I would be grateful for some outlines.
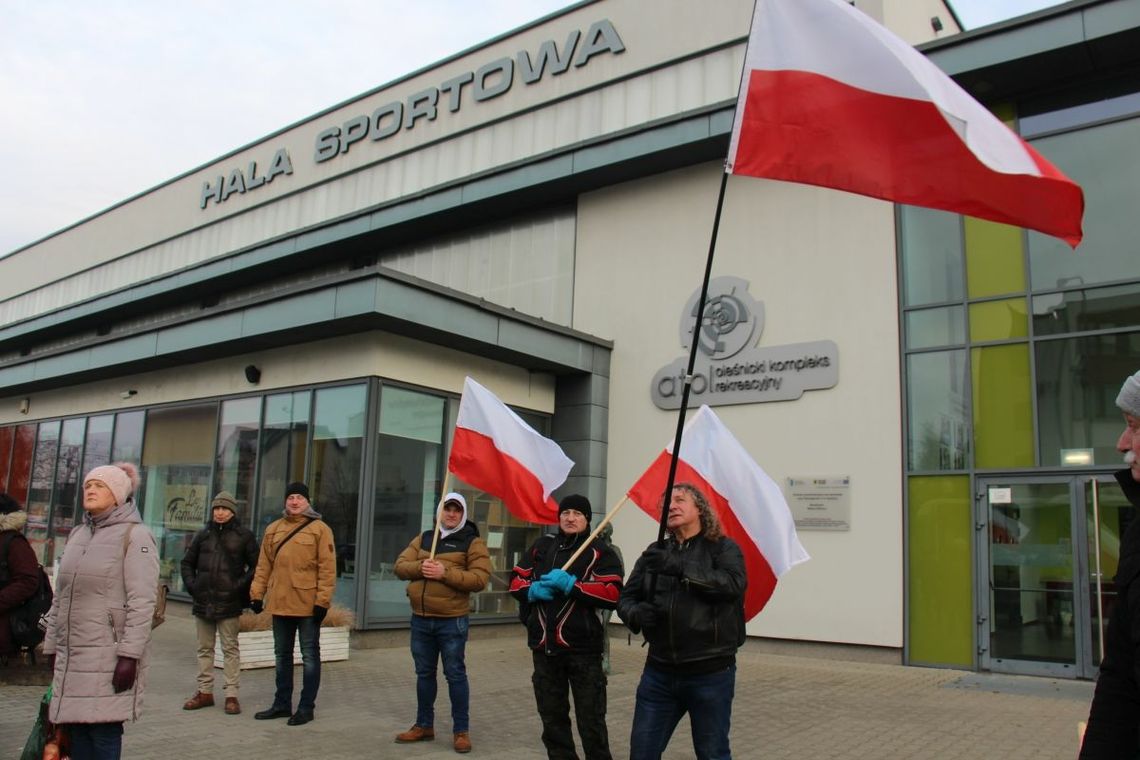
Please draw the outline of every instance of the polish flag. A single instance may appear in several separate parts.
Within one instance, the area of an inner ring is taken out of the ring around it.
[[[756,0],[727,163],[731,173],[824,186],[901,203],[934,208],[1033,229],[1064,240],[1074,247],[1082,240],[1083,191],[915,49],[843,0]]]
[[[761,611],[774,591],[777,579],[794,566],[811,559],[797,537],[792,516],[780,488],[760,467],[710,408],[704,404],[684,427],[675,483],[691,483],[704,493],[720,521],[724,533],[739,545],[744,556],[748,582],[744,600],[745,618],[749,620]],[[660,520],[663,496],[673,451],[671,443],[657,458],[628,492],[630,499],[655,520]]]
[[[558,505],[551,497],[551,492],[564,482],[574,464],[555,442],[540,435],[484,386],[466,377],[448,466],[448,470],[467,483],[500,498],[511,513],[526,521],[548,524],[558,522]]]

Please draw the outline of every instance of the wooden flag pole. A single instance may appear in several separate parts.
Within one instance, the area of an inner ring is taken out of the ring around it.
[[[628,493],[607,513],[603,519],[582,544],[571,556],[562,567],[565,572],[573,563],[611,521],[621,507],[623,507],[629,500]]]
[[[431,549],[429,559],[434,560],[440,531],[442,512],[443,500],[450,491],[451,472],[447,471],[443,485],[441,496],[441,500],[437,506],[437,511]]]

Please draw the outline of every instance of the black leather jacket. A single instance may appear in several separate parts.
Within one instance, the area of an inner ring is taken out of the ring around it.
[[[709,542],[701,534],[680,543],[669,540],[666,545],[668,551],[679,555],[683,569],[680,576],[658,574],[653,600],[658,618],[656,624],[642,631],[649,645],[648,662],[669,669],[705,660],[722,659],[729,662],[745,639],[743,600],[747,581],[743,555],[738,545],[728,537]],[[623,589],[618,605],[618,615],[628,624],[630,611],[640,602],[649,601],[653,574],[645,571],[645,555],[638,560]]]
[[[219,524],[212,521],[196,534],[181,563],[181,573],[184,585],[193,598],[193,614],[208,620],[218,620],[238,616],[249,603],[249,590],[258,560],[259,548],[253,533],[239,523],[236,515],[225,523]]]

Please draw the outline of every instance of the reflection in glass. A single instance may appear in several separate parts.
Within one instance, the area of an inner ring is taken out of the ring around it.
[[[1110,477],[1097,482],[1096,507],[1094,512],[1093,481],[1086,481],[1084,485],[1085,518],[1088,526],[1089,591],[1093,665],[1099,665],[1102,657],[1102,622],[1106,626],[1117,601],[1117,591],[1114,580],[1119,564],[1121,539],[1136,515],[1136,511],[1124,496],[1117,482]],[[1099,534],[1094,526],[1099,527]],[[1099,547],[1099,564],[1097,552]]]
[[[970,451],[969,410],[967,399],[966,359],[964,350],[911,354],[907,359],[908,466],[910,471],[960,470],[966,468]]]
[[[28,517],[25,534],[41,563],[50,564],[54,559],[50,554],[47,544],[52,487],[54,478],[56,457],[58,449],[61,423],[57,421],[40,423],[31,470],[31,476],[26,507]]]
[[[1136,118],[1033,141],[1032,145],[1082,187],[1085,197],[1084,238],[1076,255],[1064,241],[1031,231],[1028,237],[1033,290],[1046,290],[1081,284],[1089,285],[1136,278],[1136,260],[1140,255],[1140,243],[1131,224],[1123,220],[1133,220],[1140,205],[1140,185],[1136,160],[1121,160],[1135,155],[1135,146],[1140,144],[1140,119]]]
[[[1087,289],[1041,295],[1033,298],[1033,326],[1037,336],[1103,330],[1140,325],[1140,283]]]
[[[15,426],[5,426],[0,429],[0,492],[8,493],[8,482],[9,468],[12,452],[15,430]]]
[[[996,660],[1011,659],[1074,665],[1076,656],[1073,596],[1073,555],[1069,487],[1067,483],[1012,485],[1009,503],[995,503],[994,488],[990,492],[990,656]]]
[[[95,467],[104,465],[110,462],[112,431],[114,420],[113,415],[101,415],[88,418],[84,447],[84,457],[81,472],[85,474]]]
[[[969,311],[970,338],[972,342],[1007,340],[1028,337],[1028,323],[1026,311],[1026,302],[1024,297],[997,301],[988,301],[970,304]]]
[[[1039,424],[1041,462],[1042,466],[1059,465],[1061,449],[1088,448],[1094,450],[1094,464],[1106,464],[1120,461],[1115,445],[1122,429],[1122,417],[1114,402],[1122,381],[1140,365],[1140,332],[1041,341],[1036,342],[1037,413]]]
[[[84,475],[81,471],[86,422],[86,418],[74,418],[63,422],[57,459],[53,506],[51,517],[51,538],[49,555],[53,558],[61,552],[76,521],[76,514],[81,488],[80,480]]]
[[[26,505],[29,496],[32,465],[37,428],[36,423],[17,426],[14,438],[12,457],[9,474],[8,493],[19,502]]]
[[[907,311],[905,315],[906,341],[907,348],[914,349],[959,345],[965,343],[964,310],[962,306],[950,306],[937,308]]]
[[[903,276],[903,293],[905,305],[911,306],[959,300],[963,297],[962,230],[961,218],[957,215],[929,209],[900,205],[900,251]]]
[[[219,425],[214,486],[208,497],[211,501],[214,494],[223,490],[229,491],[237,501],[237,517],[243,525],[250,526],[254,473],[256,466],[261,400],[258,396],[224,401],[221,408],[221,421]]]
[[[261,457],[256,514],[251,516],[249,525],[260,538],[267,524],[281,515],[286,487],[291,482],[304,481],[308,438],[311,397],[310,390],[270,395],[265,398],[264,419],[261,434]]]
[[[136,463],[141,462],[143,433],[146,413],[142,410],[118,413],[115,417],[114,441],[110,461],[126,461]],[[140,500],[139,505],[140,509],[144,506]]]

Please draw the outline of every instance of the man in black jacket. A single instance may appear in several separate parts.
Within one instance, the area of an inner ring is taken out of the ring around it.
[[[577,760],[570,720],[569,691],[573,694],[579,736],[587,760],[611,760],[606,722],[606,678],[602,666],[603,641],[607,635],[602,612],[615,608],[622,586],[623,568],[613,548],[603,540],[596,540],[583,550],[566,571],[561,568],[588,538],[592,510],[588,498],[576,494],[565,497],[559,504],[559,531],[541,536],[514,567],[510,589],[524,612],[534,669],[532,677],[537,708],[543,724],[542,739],[551,760]]]
[[[648,658],[637,691],[631,738],[631,760],[655,760],[660,757],[681,717],[687,712],[690,717],[693,746],[698,760],[730,759],[729,731],[735,683],[735,654],[745,637],[743,601],[747,581],[742,552],[737,544],[722,534],[719,522],[702,492],[691,484],[678,483],[671,493],[667,521],[669,537],[664,546],[652,545],[640,556],[621,594],[617,612],[633,633],[643,633],[649,644]]]
[[[253,533],[242,525],[236,515],[236,500],[228,491],[221,491],[213,498],[211,522],[196,534],[181,563],[181,574],[185,588],[192,596],[198,643],[198,661],[197,692],[182,706],[186,710],[195,710],[214,705],[213,684],[215,636],[220,637],[223,654],[225,713],[233,715],[240,714],[239,691],[240,660],[238,640],[238,620],[242,610],[249,602],[249,590],[258,560],[259,548]]]
[[[1086,760],[1105,758],[1135,758],[1140,756],[1140,519],[1133,519],[1121,539],[1118,571],[1114,580],[1118,596],[1106,632],[1105,646],[1080,758]],[[1115,476],[1125,496],[1134,507],[1140,507],[1140,371],[1126,380],[1115,403],[1122,410],[1126,425],[1117,443],[1117,450],[1123,453],[1128,468],[1117,472]]]

